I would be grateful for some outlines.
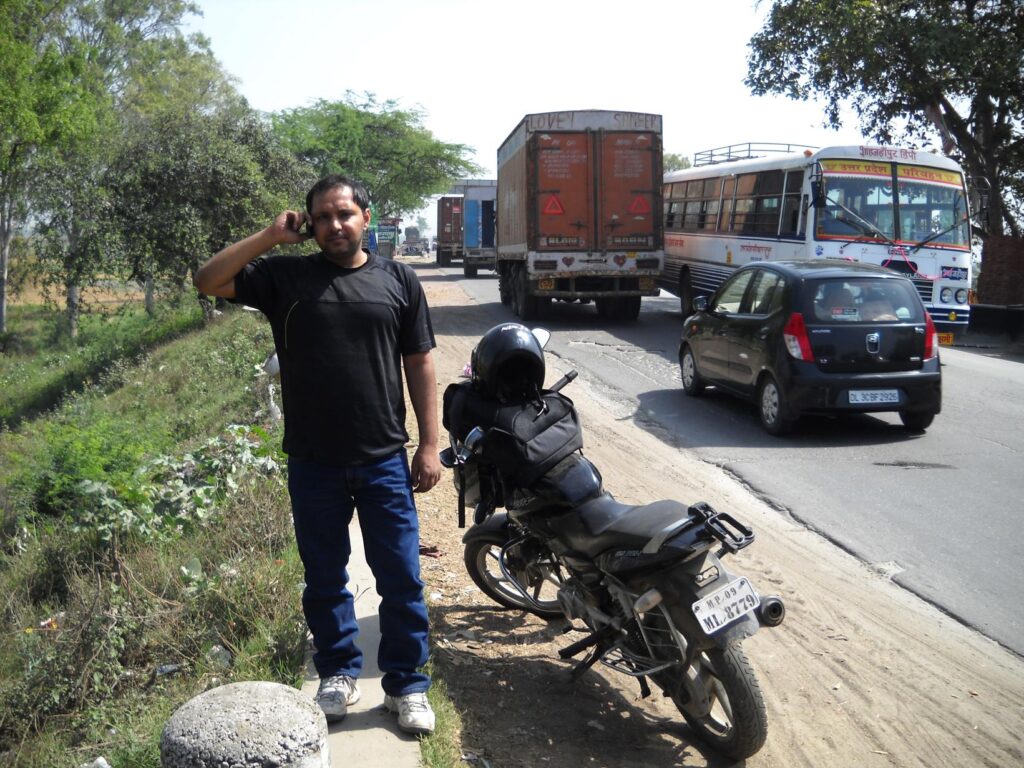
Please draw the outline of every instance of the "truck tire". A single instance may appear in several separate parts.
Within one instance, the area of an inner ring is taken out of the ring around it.
[[[536,297],[528,294],[529,282],[525,265],[516,267],[516,277],[514,285],[514,312],[522,321],[531,321],[538,319],[538,301]]]
[[[628,296],[615,299],[612,308],[612,319],[618,322],[633,322],[638,319],[641,307],[641,296]]]
[[[498,275],[498,290],[501,303],[506,306],[512,306],[514,295],[514,287],[512,284],[510,269],[497,267]]]
[[[475,278],[477,275],[477,266],[469,264],[464,262],[463,269],[464,277],[469,278]]]
[[[689,270],[684,267],[680,272],[677,295],[679,296],[681,312],[684,319],[690,316],[694,311],[692,304],[694,296]]]

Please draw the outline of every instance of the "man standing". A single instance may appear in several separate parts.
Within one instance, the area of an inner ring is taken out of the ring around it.
[[[418,524],[412,492],[428,491],[440,480],[435,373],[430,351],[435,345],[426,299],[414,271],[405,264],[377,257],[361,249],[363,231],[370,221],[369,198],[360,182],[336,174],[320,180],[307,194],[306,213],[285,210],[267,228],[218,252],[195,273],[194,284],[200,292],[256,307],[270,319],[280,364],[285,428],[283,447],[288,456],[289,484],[296,538],[307,578],[302,607],[316,647],[313,659],[321,680],[316,699],[329,721],[340,721],[360,695],[356,682],[362,667],[362,653],[356,644],[357,626],[346,570],[351,550],[348,526],[356,509],[367,559],[381,596],[379,664],[387,709],[398,714],[399,728],[410,733],[432,733],[436,720],[425,695],[431,680],[421,669],[428,657],[428,620],[418,562]],[[419,443],[410,466],[404,447],[408,439],[402,379],[403,368],[419,430]],[[281,244],[298,244],[313,237],[322,251],[314,256],[260,256]]]

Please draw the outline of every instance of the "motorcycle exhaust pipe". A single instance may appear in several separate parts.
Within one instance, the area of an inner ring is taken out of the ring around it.
[[[774,627],[781,624],[785,616],[786,610],[783,601],[777,596],[768,596],[762,598],[760,606],[755,610],[759,621],[763,626]]]

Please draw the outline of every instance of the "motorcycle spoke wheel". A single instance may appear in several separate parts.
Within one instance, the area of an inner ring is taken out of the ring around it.
[[[502,573],[501,552],[506,540],[502,537],[496,536],[472,541],[465,546],[464,559],[467,570],[476,585],[493,601],[506,608],[525,610],[545,619],[560,618],[563,614],[557,600],[557,591],[561,584],[557,563],[538,557],[526,563],[505,563],[506,569],[520,581],[536,605],[526,600],[515,584]]]
[[[759,684],[747,658],[738,645],[726,649],[714,648],[700,654],[689,671],[691,678],[695,678],[697,688],[705,694],[708,705],[705,710],[703,703],[682,702],[684,688],[680,685],[673,698],[684,719],[697,734],[720,753],[736,760],[743,760],[758,752],[765,743],[767,732],[767,714]]]

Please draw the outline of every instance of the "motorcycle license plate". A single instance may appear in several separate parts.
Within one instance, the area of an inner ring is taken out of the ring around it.
[[[746,577],[741,577],[694,602],[691,610],[707,634],[712,634],[722,629],[729,624],[739,619],[760,605],[759,597]]]
[[[881,389],[877,390],[849,390],[849,403],[854,404],[895,403],[899,403],[899,392],[895,389]]]

